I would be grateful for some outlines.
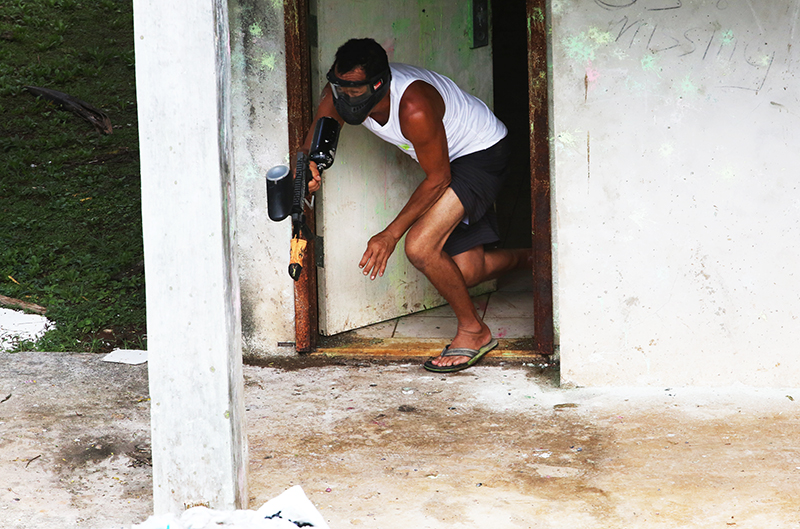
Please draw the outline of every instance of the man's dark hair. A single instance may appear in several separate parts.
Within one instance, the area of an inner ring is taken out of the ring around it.
[[[374,40],[370,38],[364,38],[362,39],[350,39],[346,43],[339,47],[335,55],[334,68],[341,74],[349,72],[360,67],[364,70],[367,80],[380,74],[389,68],[388,58],[384,49]]]

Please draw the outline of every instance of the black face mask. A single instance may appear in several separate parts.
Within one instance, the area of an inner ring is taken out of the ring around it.
[[[349,81],[338,78],[334,72],[333,66],[326,76],[331,86],[334,98],[334,105],[337,111],[345,122],[352,125],[357,125],[363,123],[373,109],[389,90],[391,78],[391,73],[389,69],[370,79],[362,81]]]

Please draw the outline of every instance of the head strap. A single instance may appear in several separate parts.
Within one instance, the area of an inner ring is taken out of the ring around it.
[[[327,80],[332,84],[337,86],[349,88],[354,87],[368,86],[372,87],[387,76],[389,69],[385,70],[372,78],[359,81],[351,81],[342,79],[336,76],[335,71],[335,63],[328,72],[326,76]]]

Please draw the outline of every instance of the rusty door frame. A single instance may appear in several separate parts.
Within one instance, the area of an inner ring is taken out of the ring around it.
[[[546,0],[527,0],[528,54],[528,80],[530,141],[531,191],[533,270],[534,323],[534,338],[537,352],[551,355],[554,351],[554,324],[552,266],[552,238],[550,188],[549,97],[549,78],[547,45]]]
[[[310,49],[308,34],[309,4],[308,0],[285,0],[284,5],[285,46],[289,153],[296,153],[302,145],[313,118],[310,74],[311,70]],[[310,239],[302,265],[304,272],[294,286],[295,308],[295,346],[298,353],[309,353],[316,349],[318,326],[317,274],[314,241]],[[306,222],[313,233],[316,229],[314,212],[306,207]]]
[[[546,15],[546,0],[527,0],[528,40],[528,64],[530,144],[533,270],[534,324],[535,352],[548,355],[554,353],[554,323],[552,277],[549,120]],[[284,7],[289,145],[290,153],[298,152],[313,118],[310,73],[311,69],[309,40],[307,31],[309,18],[309,0],[285,0]],[[307,353],[316,350],[318,327],[318,299],[314,244],[311,240],[303,265],[304,273],[295,285],[295,317],[296,349],[298,353]],[[310,229],[315,230],[314,211],[306,211]]]

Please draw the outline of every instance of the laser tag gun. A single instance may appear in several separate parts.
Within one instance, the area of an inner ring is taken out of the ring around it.
[[[268,215],[272,221],[281,221],[291,214],[292,224],[292,235],[289,274],[295,281],[299,280],[302,270],[302,264],[309,238],[314,236],[307,224],[304,209],[308,192],[308,184],[312,177],[309,161],[315,162],[320,173],[333,164],[337,145],[340,126],[334,118],[324,117],[317,120],[308,156],[302,151],[297,153],[295,176],[292,180],[289,168],[284,165],[275,166],[267,172]]]

